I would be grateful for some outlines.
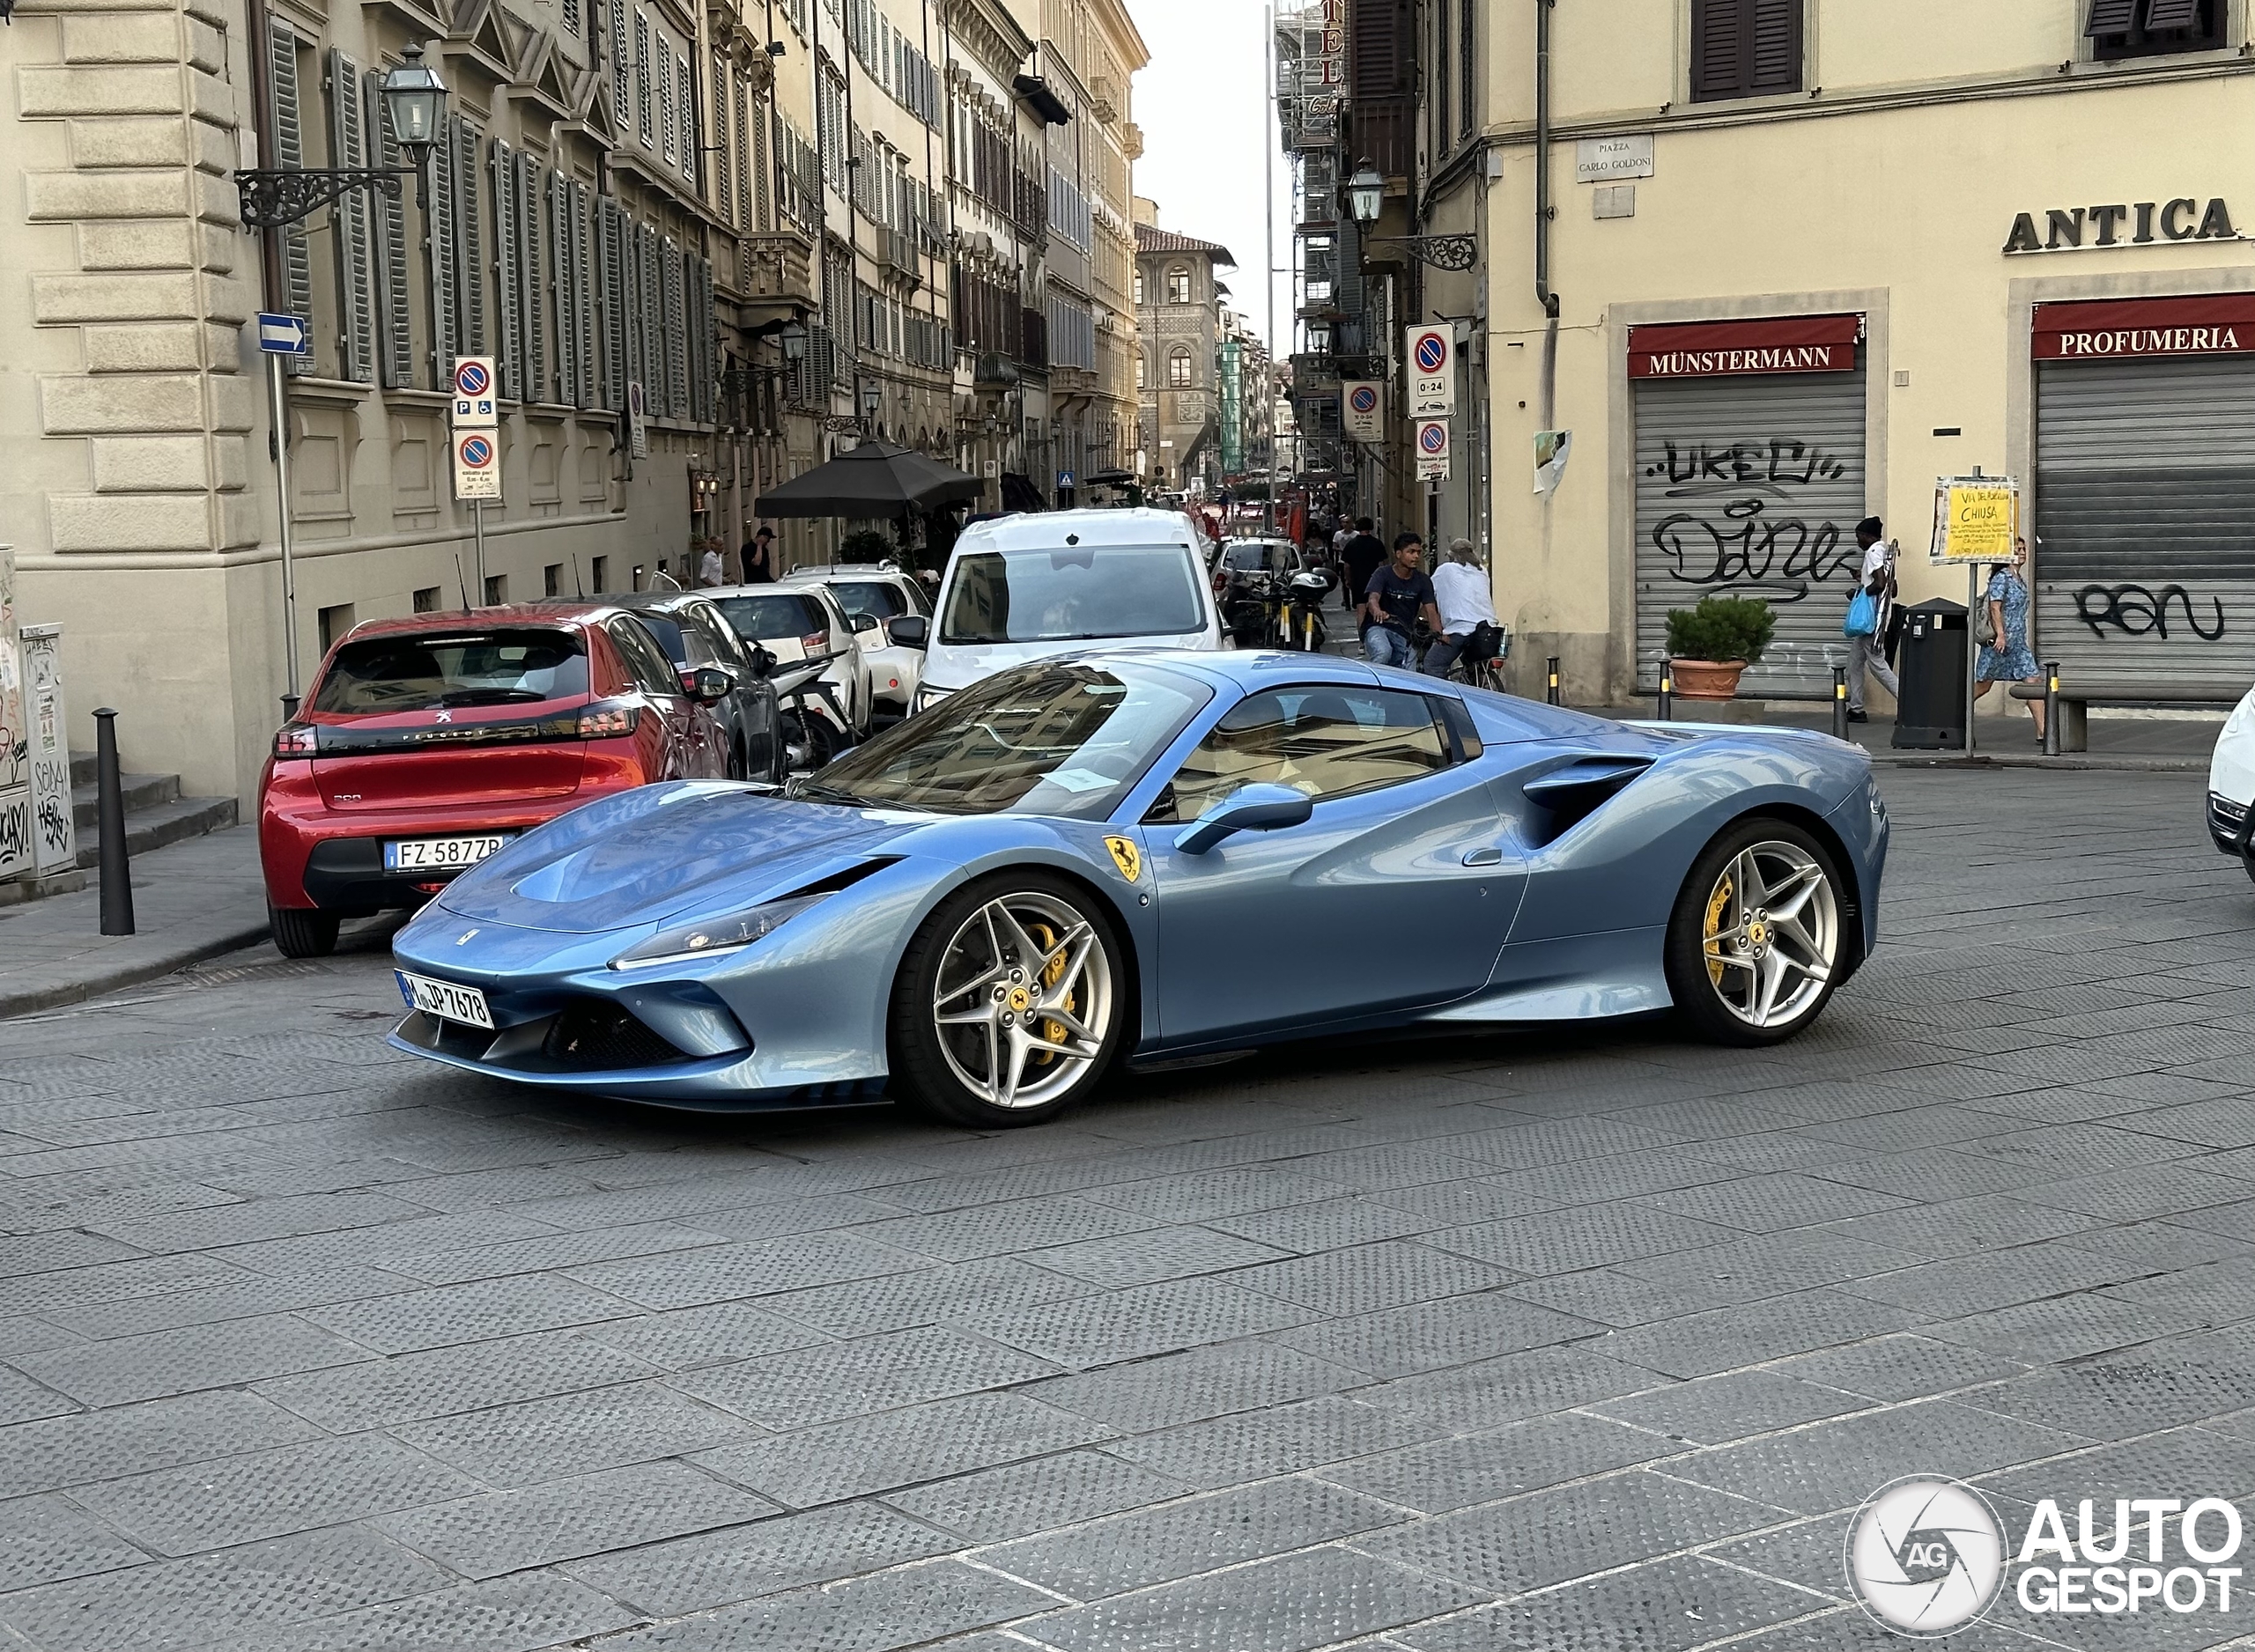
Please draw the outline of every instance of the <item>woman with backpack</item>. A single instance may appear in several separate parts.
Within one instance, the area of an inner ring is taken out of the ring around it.
[[[1997,682],[2034,683],[2040,675],[2028,637],[2031,599],[2024,574],[2029,553],[2025,539],[2016,539],[2011,564],[1995,568],[1973,618],[1975,641],[1980,645],[1976,665],[1974,697],[1978,700]],[[2044,739],[2044,703],[2032,698],[2028,702],[2034,719],[2037,744],[2041,747]]]

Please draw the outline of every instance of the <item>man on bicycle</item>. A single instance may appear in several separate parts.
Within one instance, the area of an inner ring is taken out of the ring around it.
[[[1439,614],[1438,636],[1428,653],[1422,669],[1429,675],[1443,678],[1461,654],[1470,667],[1493,656],[1499,623],[1494,608],[1489,576],[1480,566],[1477,550],[1469,540],[1460,537],[1450,542],[1449,561],[1435,570],[1431,580]]]
[[[1396,535],[1391,560],[1371,575],[1364,591],[1362,614],[1362,639],[1366,659],[1372,664],[1416,670],[1415,630],[1421,617],[1434,631],[1441,630],[1433,583],[1420,571],[1423,546],[1420,535],[1410,530]]]

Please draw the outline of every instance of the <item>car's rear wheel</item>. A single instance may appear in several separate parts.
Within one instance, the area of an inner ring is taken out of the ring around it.
[[[307,909],[285,909],[270,906],[270,929],[277,948],[287,958],[322,957],[333,952],[339,934],[340,918],[337,914]]]
[[[1712,1042],[1741,1045],[1770,1044],[1786,1039],[1813,1022],[1837,984],[1847,961],[1846,885],[1832,853],[1810,833],[1788,821],[1758,817],[1735,822],[1710,843],[1695,863],[1675,903],[1665,943],[1666,970],[1676,1011],[1697,1033]]]
[[[1087,892],[1054,874],[1026,870],[980,880],[943,901],[911,940],[895,983],[891,1011],[890,1044],[892,1077],[907,1101],[952,1122],[978,1129],[1044,1123],[1086,1095],[1101,1079],[1120,1046],[1128,998],[1120,950],[1110,918]]]

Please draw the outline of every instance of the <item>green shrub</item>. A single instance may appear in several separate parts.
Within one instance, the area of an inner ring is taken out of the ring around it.
[[[863,529],[847,535],[839,542],[839,560],[845,564],[874,564],[895,556],[892,536],[880,530]]]
[[[1689,609],[1671,609],[1667,616],[1667,645],[1670,658],[1717,662],[1757,660],[1773,635],[1776,620],[1769,604],[1757,599],[1708,596]]]

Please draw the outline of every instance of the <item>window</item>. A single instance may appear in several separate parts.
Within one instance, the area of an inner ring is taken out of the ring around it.
[[[340,639],[351,630],[355,623],[353,605],[350,603],[319,608],[317,616],[319,641],[324,654]]]
[[[1190,274],[1187,268],[1177,266],[1169,269],[1166,276],[1167,301],[1172,304],[1187,304],[1192,302]]]
[[[441,586],[417,587],[412,594],[412,611],[418,614],[437,611],[440,604]]]
[[[1199,579],[1187,547],[1105,545],[972,552],[957,558],[943,607],[942,642],[953,645],[1098,639],[1132,636],[1180,636],[1204,629],[1207,616]]]
[[[1139,392],[1146,389],[1147,370],[1147,361],[1139,352],[1135,362],[1135,387]]]
[[[506,576],[503,575],[488,576],[484,581],[484,605],[489,607],[503,605],[506,601]]]
[[[1691,95],[1695,101],[1774,95],[1800,91],[1802,86],[1802,0],[1693,0]]]
[[[447,636],[410,635],[366,638],[344,647],[322,679],[311,711],[341,713],[396,713],[442,707],[539,703],[582,696],[589,690],[587,660],[579,638],[570,632],[542,630],[504,630]]]
[[[1192,387],[1193,381],[1191,353],[1186,349],[1178,347],[1170,352],[1168,365],[1168,381],[1171,387],[1181,388]]]
[[[2226,0],[2089,0],[2085,34],[2094,41],[2094,56],[2102,61],[2222,48]]]
[[[591,557],[590,572],[594,592],[599,594],[607,590],[608,557],[602,556]]]
[[[1468,139],[1474,134],[1476,60],[1475,55],[1476,5],[1473,0],[1465,0],[1461,10],[1460,40],[1461,85],[1460,135]]]
[[[1428,697],[1417,694],[1325,686],[1272,690],[1249,697],[1230,711],[1187,759],[1145,816],[1153,822],[1194,820],[1244,785],[1259,783],[1288,785],[1320,800],[1399,784],[1446,768],[1450,749]]]
[[[647,629],[636,620],[621,616],[608,622],[607,628],[628,670],[641,688],[653,694],[671,697],[679,695],[681,689],[665,653]]]
[[[560,595],[560,586],[563,564],[545,564],[543,572],[543,595],[550,597]]]
[[[1139,269],[1135,273],[1133,285],[1133,302],[1140,307],[1145,303],[1144,288],[1144,279],[1142,270]]]

